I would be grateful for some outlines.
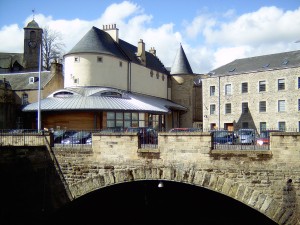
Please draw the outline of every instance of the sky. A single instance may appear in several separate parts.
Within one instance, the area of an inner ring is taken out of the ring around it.
[[[153,46],[156,50],[157,56],[166,67],[171,67],[181,43],[194,73],[206,73],[236,59],[296,50],[300,50],[300,0],[253,0],[249,1],[237,0],[187,0],[183,1],[165,0],[130,0],[126,1],[98,0],[13,0],[0,0],[0,52],[19,53],[23,52],[24,27],[34,18],[41,28],[47,27],[52,30],[61,34],[62,41],[65,45],[64,52],[66,53],[94,26],[102,29],[104,25],[115,24],[119,30],[119,38],[136,46],[139,40],[143,39],[147,51]]]

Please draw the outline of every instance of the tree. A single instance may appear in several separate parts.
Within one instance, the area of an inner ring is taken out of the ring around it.
[[[44,29],[43,27],[43,65],[46,70],[50,70],[52,61],[56,61],[62,58],[65,45],[62,41],[62,37],[61,33],[50,29],[49,27],[45,27]]]

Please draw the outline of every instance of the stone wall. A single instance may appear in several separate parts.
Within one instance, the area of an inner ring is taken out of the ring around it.
[[[158,148],[139,149],[137,134],[93,134],[93,145],[77,148],[67,148],[62,146],[53,148],[55,156],[73,198],[77,198],[100,188],[120,183],[142,180],[165,180],[185,183],[202,187],[221,193],[239,201],[259,211],[279,224],[296,224],[300,214],[299,204],[300,200],[300,162],[299,157],[300,133],[272,133],[270,150],[259,151],[255,150],[212,150],[212,138],[209,133],[159,133]],[[6,158],[4,154],[2,159]]]

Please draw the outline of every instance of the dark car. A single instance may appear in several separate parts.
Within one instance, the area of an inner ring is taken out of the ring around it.
[[[149,127],[130,127],[126,129],[126,132],[129,132],[138,134],[139,138],[141,144],[157,144],[158,142],[158,135],[157,131],[153,128]]]
[[[236,136],[233,131],[221,130],[217,130],[215,131],[211,131],[211,132],[213,135],[213,140],[214,144],[235,144],[237,140]]]
[[[270,133],[273,132],[282,132],[279,130],[264,130],[266,131],[262,131],[256,141],[257,145],[269,145],[270,141]]]
[[[76,133],[78,131],[70,130],[56,130],[56,132],[55,130],[53,134],[54,138],[54,143],[61,143],[62,140],[68,138]]]
[[[91,132],[84,131],[80,131],[78,132],[77,132],[67,138],[63,139],[61,142],[61,144],[86,144],[87,140],[91,137]]]

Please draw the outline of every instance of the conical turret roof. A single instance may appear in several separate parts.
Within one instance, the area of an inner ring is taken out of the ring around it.
[[[182,75],[193,74],[193,72],[187,58],[185,53],[183,49],[181,44],[180,43],[180,47],[176,55],[173,65],[172,65],[170,74],[173,75]]]
[[[125,55],[109,34],[104,31],[99,29],[95,27],[92,27],[84,36],[67,54],[80,53],[97,53],[113,55],[120,58],[123,58],[128,59]]]

